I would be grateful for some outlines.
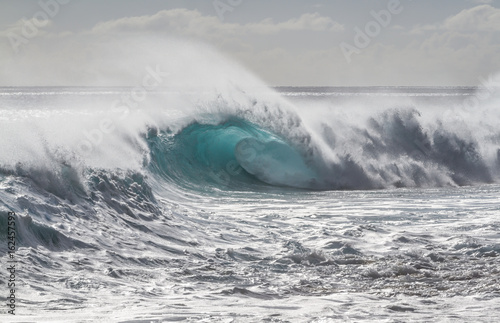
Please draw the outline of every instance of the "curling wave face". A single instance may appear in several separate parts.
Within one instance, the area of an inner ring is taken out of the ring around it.
[[[311,167],[307,166],[305,161],[299,152],[282,138],[250,122],[235,117],[218,124],[205,124],[193,123],[186,127],[176,134],[171,134],[161,131],[152,135],[148,140],[151,150],[152,162],[150,166],[154,171],[169,179],[186,186],[195,187],[211,185],[234,188],[256,188],[260,185],[270,185],[306,188],[312,188],[318,180],[317,175]]]

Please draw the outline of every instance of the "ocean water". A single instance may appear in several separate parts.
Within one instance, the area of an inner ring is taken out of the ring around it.
[[[385,322],[497,322],[500,318],[500,99],[492,88],[444,87],[267,88],[259,83],[243,87],[230,82],[221,87],[161,87],[145,90],[128,87],[17,87],[0,88],[0,293],[2,322]],[[15,212],[16,239],[16,316],[8,314],[8,212]]]

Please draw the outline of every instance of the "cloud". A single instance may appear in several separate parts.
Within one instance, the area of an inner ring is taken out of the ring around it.
[[[488,4],[493,3],[493,0],[470,0],[467,2],[477,3],[484,4]]]
[[[256,34],[264,35],[269,34],[275,34],[288,31],[330,31],[337,32],[343,30],[343,26],[328,17],[324,17],[317,13],[307,13],[284,22],[275,23],[272,19],[266,19],[257,23],[242,24],[230,23],[224,23],[214,16],[204,16],[199,12],[194,10],[180,9],[173,9],[171,10],[164,10],[150,16],[130,17],[123,18],[98,24],[91,30],[95,33],[114,33],[155,32],[170,33],[187,36],[194,36],[208,38],[213,38],[220,35],[233,35]]]
[[[259,23],[245,25],[243,28],[248,30],[248,32],[260,33],[264,34],[271,33],[277,33],[283,31],[303,31],[307,30],[312,31],[343,31],[344,27],[330,18],[321,16],[317,13],[307,13],[297,18],[291,19],[285,22],[275,24],[270,18]]]
[[[444,22],[443,27],[448,30],[475,31],[500,31],[500,9],[491,6],[486,4],[462,11],[458,14],[449,18]]]
[[[195,10],[177,9],[160,11],[152,15],[129,17],[99,23],[89,30],[78,32],[54,32],[50,29],[39,28],[38,34],[19,45],[19,50],[14,50],[9,42],[7,35],[13,31],[21,35],[25,22],[21,21],[0,32],[0,60],[0,83],[29,85],[36,84],[110,84],[127,79],[126,75],[140,75],[148,62],[163,62],[163,55],[173,56],[176,49],[160,43],[184,39],[195,38],[218,48],[233,57],[238,57],[238,53],[248,53],[248,57],[254,56],[262,50],[272,49],[280,41],[297,47],[296,32],[321,32],[323,37],[329,37],[333,33],[338,34],[344,27],[331,19],[316,13],[307,13],[285,21],[276,22],[271,19],[266,19],[259,22],[243,24],[224,22],[214,16],[204,15]],[[268,65],[254,61],[258,72],[268,70],[280,60],[274,56],[274,62],[270,61]],[[183,57],[176,57],[170,60],[180,66],[183,59],[187,60],[189,55],[184,52]],[[276,70],[277,79],[283,74],[283,70]],[[182,41],[177,41],[178,47],[188,46]],[[263,48],[256,49],[258,41]],[[157,48],[151,45],[158,43]],[[75,65],[75,61],[83,63]]]
[[[448,18],[442,23],[430,25],[416,26],[412,29],[411,33],[416,34],[420,34],[431,31],[450,31],[473,32],[496,32],[500,31],[500,9],[490,6],[492,5],[484,4],[472,8],[463,10],[459,13]]]
[[[45,29],[53,25],[53,21],[49,19],[45,20],[39,20],[35,18],[27,19],[24,18],[10,25],[5,29],[0,31],[0,37],[8,37],[14,35],[18,37],[30,38],[38,36],[42,34],[46,34]]]
[[[446,85],[456,84],[461,85],[476,85],[479,77],[485,77],[493,71],[500,69],[500,63],[497,58],[500,47],[498,40],[500,29],[500,9],[483,4],[459,12],[435,24],[421,25],[415,26],[407,32],[407,41],[398,45],[394,42],[388,43],[379,42],[359,55],[357,63],[364,66],[369,66],[376,57],[388,57],[391,63],[384,69],[389,79],[398,79],[397,75],[390,75],[395,71],[404,74],[413,75],[412,83]],[[377,53],[384,53],[378,56]],[[406,33],[402,31],[402,36]]]
[[[308,13],[283,21],[268,19],[247,24],[224,22],[214,16],[205,15],[195,10],[179,9],[163,10],[151,15],[123,18],[100,23],[87,31],[68,33],[53,33],[54,28],[40,28],[39,34],[22,47],[20,53],[14,53],[7,37],[0,38],[0,83],[7,85],[20,84],[105,84],[118,84],[129,75],[141,76],[146,65],[159,62],[169,70],[180,75],[191,68],[182,62],[196,59],[190,57],[205,51],[204,47],[189,47],[186,38],[201,40],[251,69],[271,85],[476,85],[479,76],[485,77],[492,71],[500,69],[498,33],[500,29],[499,10],[489,5],[478,5],[462,11],[431,25],[417,26],[412,29],[405,25],[395,25],[386,31],[388,35],[374,38],[369,46],[353,57],[353,63],[348,65],[338,46],[344,39],[352,39],[352,30],[319,13]],[[14,29],[19,33],[23,25],[19,22],[0,33],[4,36]],[[191,48],[180,55],[174,55],[182,47]],[[408,35],[409,29],[419,35]],[[172,39],[181,40],[169,45]],[[216,61],[214,54],[209,61]]]

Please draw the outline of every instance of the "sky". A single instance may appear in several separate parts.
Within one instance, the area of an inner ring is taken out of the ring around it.
[[[32,85],[79,85],[89,77],[79,77],[78,71],[86,69],[99,76],[115,60],[134,62],[138,54],[123,48],[145,46],[142,39],[180,39],[190,42],[207,44],[227,58],[240,64],[271,86],[472,86],[500,71],[500,0],[311,0],[164,0],[109,0],[105,1],[93,0],[0,0],[0,86]],[[103,42],[113,43],[117,46],[113,56]],[[107,63],[96,64],[100,57],[108,59]],[[160,47],[149,46],[153,50],[162,51]],[[166,47],[164,56],[170,55]]]

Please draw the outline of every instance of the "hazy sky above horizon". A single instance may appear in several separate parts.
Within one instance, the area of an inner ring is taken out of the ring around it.
[[[301,0],[195,0],[191,1],[171,0],[145,0],[141,1],[123,0],[98,1],[94,0],[60,0],[55,6],[56,0],[26,1],[0,0],[1,7],[0,16],[0,85],[43,85],[39,74],[48,72],[37,65],[54,66],[59,65],[71,70],[71,64],[85,66],[92,59],[80,53],[109,36],[115,39],[138,39],[152,36],[164,38],[175,37],[209,44],[228,57],[238,62],[270,85],[357,86],[382,85],[474,85],[500,71],[500,0],[444,0],[438,1],[384,0],[342,0]],[[61,85],[79,84],[74,75],[72,81]],[[119,51],[116,55],[127,56],[127,50]],[[58,47],[63,43],[67,44],[64,51]],[[28,64],[33,72],[25,73]]]

